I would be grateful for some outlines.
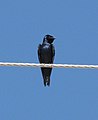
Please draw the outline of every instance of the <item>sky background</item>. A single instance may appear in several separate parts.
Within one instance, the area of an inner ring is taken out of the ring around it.
[[[54,42],[56,53],[55,59],[54,63],[81,64],[98,64],[98,0],[0,0],[0,62],[29,62],[38,63],[37,50],[38,44],[42,42],[43,37],[47,34],[55,35],[56,39]],[[0,120],[98,120],[98,69],[74,69],[54,68],[52,72],[51,79],[51,87],[44,87],[41,73],[40,68],[16,67],[0,67]]]

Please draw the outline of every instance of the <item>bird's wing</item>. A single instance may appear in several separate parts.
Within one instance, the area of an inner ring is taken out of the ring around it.
[[[38,49],[38,57],[41,64],[41,44],[39,44]]]
[[[55,53],[55,49],[53,45],[54,44],[51,44],[52,52],[52,62],[53,64]]]

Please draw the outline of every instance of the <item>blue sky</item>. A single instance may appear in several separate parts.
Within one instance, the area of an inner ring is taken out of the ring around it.
[[[37,52],[37,48],[39,43],[41,43],[43,38],[45,34],[49,34],[53,35],[57,38],[54,43],[56,51],[56,54],[54,63],[82,64],[98,64],[98,0],[35,0],[16,0],[18,1],[10,0],[1,0],[0,3],[0,62],[31,62],[38,63]],[[40,68],[14,67],[0,67],[0,120],[55,120],[98,120],[98,70],[92,69],[68,69],[54,68],[52,72],[51,79],[51,87],[44,87],[43,84]]]

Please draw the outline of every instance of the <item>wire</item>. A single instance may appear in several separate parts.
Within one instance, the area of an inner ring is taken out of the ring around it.
[[[86,69],[84,68],[93,69],[98,69],[98,65],[82,65],[68,64],[46,64],[42,63],[44,64],[32,63],[14,63],[4,62],[0,62],[0,66],[11,66],[15,67],[13,66],[22,67],[39,67],[52,68],[79,68]]]

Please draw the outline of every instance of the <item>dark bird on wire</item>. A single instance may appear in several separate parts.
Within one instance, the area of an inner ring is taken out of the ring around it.
[[[54,37],[50,35],[45,35],[44,40],[43,38],[43,43],[41,44],[39,44],[38,51],[38,55],[39,61],[40,63],[53,64],[55,53],[55,49],[52,43],[53,43],[53,42],[55,38],[56,37]],[[50,77],[52,69],[53,68],[45,68],[41,67],[42,74],[44,82],[44,86],[48,85],[49,87],[50,83]]]

